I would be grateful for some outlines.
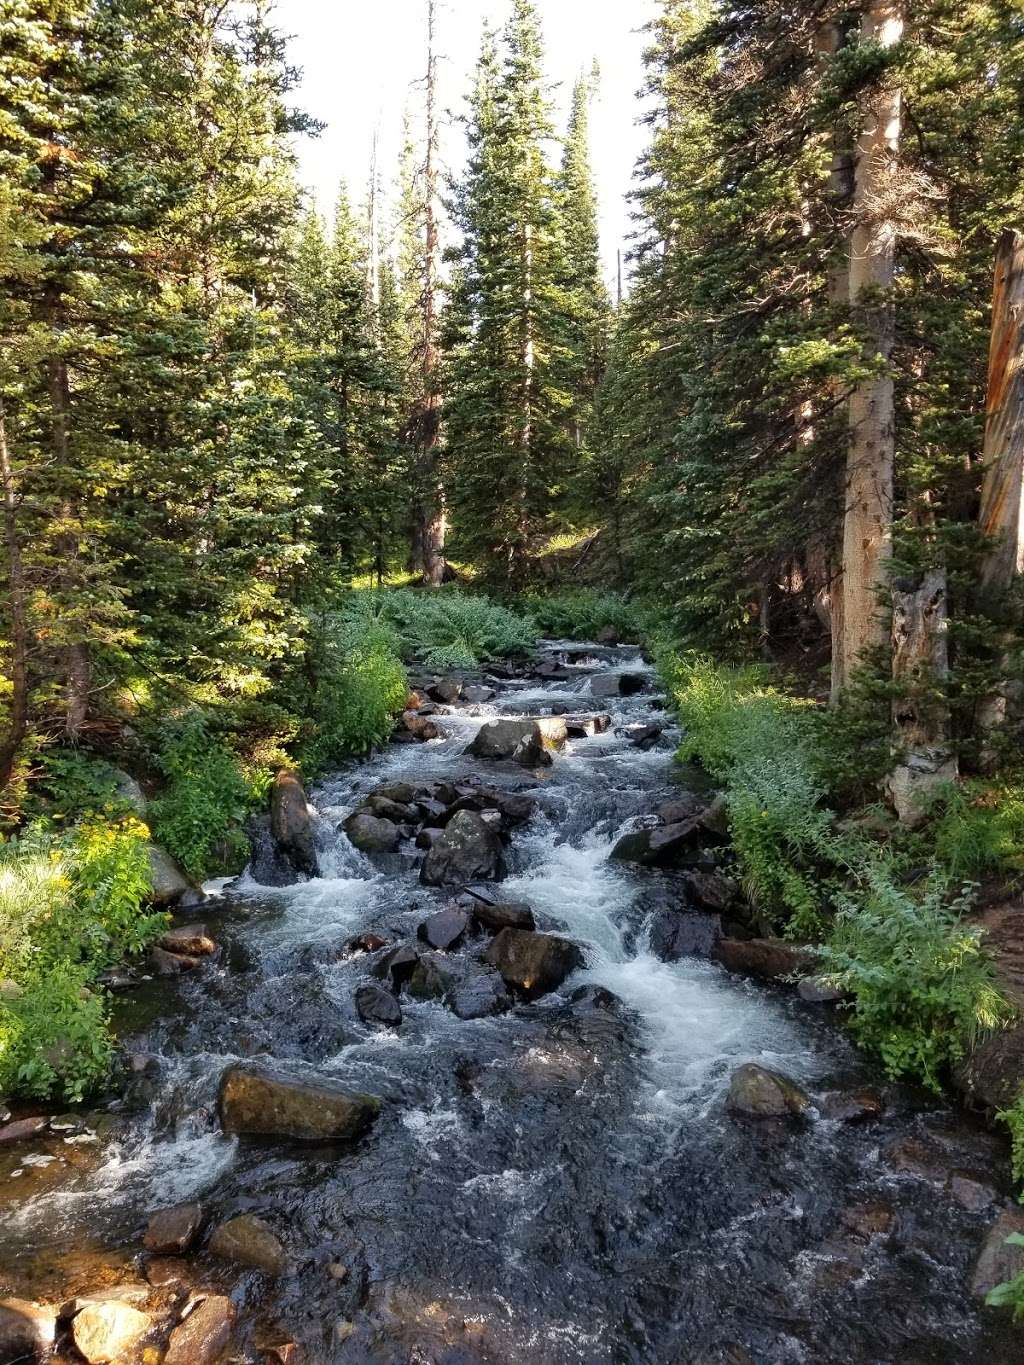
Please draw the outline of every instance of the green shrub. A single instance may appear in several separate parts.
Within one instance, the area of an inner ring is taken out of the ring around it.
[[[243,866],[249,849],[241,827],[255,796],[237,757],[212,731],[207,715],[196,709],[172,723],[156,760],[167,781],[162,794],[150,804],[149,819],[157,842],[167,849],[190,876],[200,881],[215,872],[236,873]]]
[[[643,609],[620,594],[593,588],[581,588],[554,592],[550,594],[531,593],[516,600],[516,606],[533,620],[541,634],[553,638],[594,639],[605,630],[614,630],[619,639],[638,643],[646,637],[646,618]]]
[[[841,895],[831,934],[821,953],[826,971],[839,988],[853,996],[852,1030],[859,1041],[879,1054],[890,1076],[913,1075],[935,1090],[939,1089],[946,1069],[961,1058],[979,1034],[1005,1024],[1010,1012],[994,984],[992,968],[981,947],[981,931],[962,920],[968,903],[965,897],[950,898],[947,883],[934,877],[918,897],[892,880],[892,870],[884,861],[868,868],[857,891]]]
[[[525,655],[532,651],[537,641],[536,627],[531,620],[483,596],[466,593],[453,587],[433,592],[404,589],[386,590],[375,595],[380,614],[395,630],[403,658],[419,658],[429,668],[473,667],[488,660]]]
[[[143,950],[168,923],[165,915],[148,913],[143,906],[150,887],[147,853],[148,827],[132,817],[114,822],[91,816],[75,829],[59,832],[41,826],[33,829],[23,838],[0,847],[0,1091],[44,1098],[56,1091],[75,1101],[104,1078],[112,1050],[105,996],[94,984],[102,968]]]
[[[1024,1090],[1022,1090],[1013,1104],[1009,1108],[999,1111],[996,1116],[998,1120],[1006,1124],[1009,1129],[1011,1144],[1011,1164],[1014,1181],[1024,1190]],[[1021,1193],[1021,1202],[1024,1202],[1024,1192]]]
[[[974,781],[950,789],[941,803],[933,832],[936,857],[954,879],[976,879],[993,874],[1018,874],[1024,872],[1024,787],[1018,782],[989,783]]]
[[[348,755],[361,755],[386,742],[408,694],[407,677],[399,656],[399,634],[385,615],[381,599],[392,594],[353,592],[340,611],[321,617],[314,632],[309,657],[315,684],[305,703],[309,729],[301,753],[303,769],[314,773],[330,762]]]

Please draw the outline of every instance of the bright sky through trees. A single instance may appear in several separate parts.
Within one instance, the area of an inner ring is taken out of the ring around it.
[[[312,187],[323,210],[329,214],[339,178],[348,180],[355,200],[361,198],[368,171],[373,124],[379,122],[380,163],[386,173],[396,164],[405,104],[418,98],[413,84],[424,71],[425,0],[377,0],[373,3],[354,3],[350,0],[279,0],[272,18],[285,33],[293,35],[288,57],[304,70],[296,102],[327,126],[318,140],[301,139],[301,178]],[[601,203],[603,250],[610,279],[614,270],[615,253],[630,228],[625,197],[636,158],[644,145],[644,129],[637,126],[637,92],[642,80],[641,56],[647,41],[642,29],[656,11],[654,0],[541,0],[547,57],[560,128],[565,124],[573,80],[597,59],[601,73],[600,91],[591,113],[591,136]],[[484,21],[503,24],[508,14],[507,0],[443,0],[438,18],[443,108],[462,113]],[[463,143],[460,129],[449,121],[444,152],[447,167],[461,165]]]

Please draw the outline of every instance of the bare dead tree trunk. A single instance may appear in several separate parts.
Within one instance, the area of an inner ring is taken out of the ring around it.
[[[0,792],[6,789],[11,779],[17,754],[27,734],[28,714],[28,636],[26,600],[27,596],[18,523],[18,494],[7,438],[4,402],[0,395],[0,474],[3,486],[4,536],[7,560],[8,602],[10,617],[10,674],[12,687],[7,732],[0,744]]]
[[[883,209],[892,183],[901,134],[902,102],[900,89],[885,82],[871,95],[857,142],[849,278],[849,301],[862,322],[868,341],[867,357],[879,371],[854,389],[849,404],[849,444],[846,473],[842,563],[843,591],[841,634],[833,658],[832,695],[837,699],[848,684],[852,672],[870,650],[889,645],[889,627],[880,600],[886,590],[892,540],[895,416],[893,380],[889,366],[894,336],[894,314],[891,296],[896,260],[896,225]],[[889,50],[901,41],[904,25],[902,0],[870,0],[861,20],[861,39]]]
[[[1008,674],[1009,632],[1016,623],[1004,608],[1014,584],[1024,572],[1024,234],[1007,228],[999,240],[996,256],[983,459],[984,474],[979,520],[980,529],[988,539],[980,575],[982,590],[1004,617],[1003,658]],[[977,720],[986,762],[993,761],[992,744],[1000,727],[1007,723],[1013,699],[1010,681],[1005,677],[996,691],[981,704]]]

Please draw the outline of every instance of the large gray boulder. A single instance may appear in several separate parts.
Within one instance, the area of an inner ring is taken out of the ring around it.
[[[307,1141],[355,1140],[370,1127],[380,1111],[381,1101],[376,1097],[348,1090],[333,1079],[300,1076],[254,1065],[235,1064],[227,1068],[221,1077],[218,1102],[222,1128],[226,1134],[242,1134]]]
[[[477,880],[496,880],[504,876],[505,865],[501,841],[496,831],[476,812],[463,810],[456,813],[427,853],[421,871],[422,883],[432,886],[461,886]]]
[[[280,851],[291,863],[297,872],[312,877],[320,875],[314,840],[314,822],[304,789],[296,773],[287,769],[277,771],[271,790],[270,801],[271,832]]]
[[[188,877],[172,856],[157,844],[150,842],[146,847],[151,880],[150,900],[155,906],[166,907],[176,904],[185,897],[203,899],[201,891]]]
[[[353,846],[363,852],[370,854],[395,852],[399,846],[401,835],[398,826],[388,819],[381,818],[363,811],[358,811],[346,818],[342,827]]]
[[[783,1074],[753,1063],[747,1063],[737,1068],[732,1074],[726,1106],[731,1112],[745,1117],[758,1118],[781,1117],[788,1115],[801,1116],[810,1108],[810,1098],[799,1085]]]
[[[549,750],[560,747],[566,741],[567,729],[563,717],[533,718],[496,720],[484,724],[466,751],[469,755],[488,760],[512,760],[526,767],[534,767],[551,762]]]
[[[486,960],[498,970],[505,982],[528,999],[534,999],[558,988],[572,972],[584,965],[584,957],[578,946],[566,939],[551,935],[506,927],[496,936],[486,954]]]

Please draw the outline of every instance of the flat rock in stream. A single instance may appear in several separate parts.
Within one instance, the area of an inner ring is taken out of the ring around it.
[[[584,965],[584,957],[577,945],[566,939],[551,935],[510,928],[505,928],[496,936],[486,954],[486,960],[498,970],[505,981],[528,999],[534,999],[558,988],[572,972]]]
[[[255,1215],[243,1214],[229,1220],[216,1228],[210,1238],[208,1249],[211,1254],[221,1259],[255,1268],[270,1276],[280,1276],[286,1268],[286,1255],[282,1243],[267,1223]]]
[[[700,814],[674,824],[642,828],[628,833],[621,837],[614,846],[610,855],[611,860],[631,862],[650,867],[670,867],[681,861],[685,856],[698,850],[705,834]]]
[[[241,1134],[306,1141],[355,1140],[368,1130],[378,1115],[381,1105],[380,1098],[348,1090],[332,1079],[307,1077],[252,1065],[237,1064],[227,1068],[221,1077],[218,1102],[222,1128],[226,1134]]]
[[[592,677],[590,687],[591,695],[598,699],[616,696],[630,696],[640,694],[647,685],[647,676],[641,673],[621,672],[605,672]]]
[[[503,978],[497,971],[483,971],[474,973],[457,984],[448,995],[448,1005],[458,1018],[468,1020],[492,1016],[506,1011],[511,1008],[512,1000]]]
[[[747,1063],[737,1068],[732,1075],[726,1104],[730,1112],[746,1117],[757,1118],[781,1117],[786,1115],[801,1116],[810,1108],[810,1098],[798,1084],[781,1073],[753,1063]]]
[[[451,818],[440,837],[427,852],[421,871],[421,882],[433,886],[460,886],[480,879],[495,880],[503,877],[505,870],[503,850],[498,833],[485,822],[478,813],[463,809]]]
[[[156,1212],[150,1217],[144,1237],[143,1244],[147,1251],[164,1255],[180,1255],[190,1250],[196,1239],[202,1226],[203,1212],[201,1205],[193,1202],[181,1204]]]
[[[497,933],[506,928],[533,930],[537,927],[531,907],[526,903],[509,902],[485,903],[477,901],[473,903],[471,911],[474,921],[491,933]]]
[[[563,716],[569,738],[586,738],[605,733],[611,728],[612,718],[608,713],[597,713],[583,714],[577,713]]]
[[[418,926],[417,936],[431,948],[443,951],[450,951],[459,945],[465,936],[470,926],[470,916],[464,911],[456,907],[449,907],[430,916]]]

